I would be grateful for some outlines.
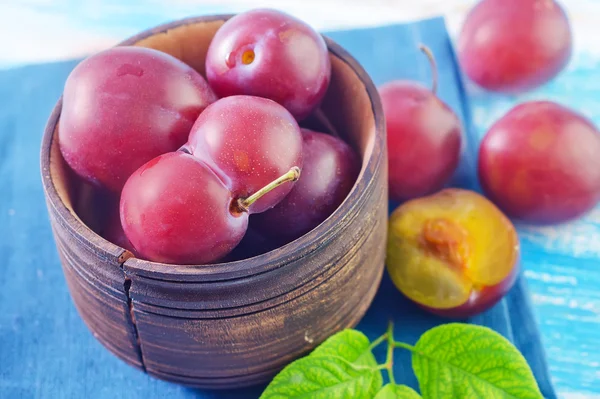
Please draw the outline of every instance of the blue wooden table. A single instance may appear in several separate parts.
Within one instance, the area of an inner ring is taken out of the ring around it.
[[[101,347],[88,332],[71,304],[51,238],[42,198],[38,172],[38,152],[41,129],[68,73],[75,63],[65,62],[19,68],[0,72],[0,253],[5,265],[0,265],[0,398],[59,397],[113,397],[117,391],[125,398],[147,397],[150,393],[180,397],[221,398],[217,394],[201,393],[150,379],[124,365]],[[556,227],[518,226],[523,249],[524,277],[510,299],[488,315],[483,315],[473,322],[493,325],[515,339],[535,337],[530,346],[520,347],[535,357],[539,354],[537,330],[538,325],[555,389],[560,398],[600,398],[600,207],[580,221]],[[466,92],[458,91],[446,82],[458,80],[451,68],[441,72],[441,96],[451,104],[464,104],[463,117],[470,121],[471,146],[475,146],[490,124],[516,103],[530,99],[551,99],[578,109],[600,125],[600,82],[593,79],[600,67],[600,58],[577,52],[567,71],[549,85],[520,97],[494,96],[467,85]],[[359,32],[338,32],[330,34],[352,52],[372,75],[377,84],[396,78],[409,78],[428,83],[430,76],[426,61],[416,54],[409,62],[417,64],[412,68],[403,68],[401,53],[394,47],[400,31],[391,27]],[[384,306],[385,298],[399,298],[386,280],[375,306]],[[361,326],[368,331],[383,318],[380,312],[371,311]],[[155,17],[136,21],[136,31],[163,21]],[[418,315],[409,308],[407,317],[417,320],[425,327],[436,322]],[[468,174],[475,161],[470,155],[463,163],[461,173]],[[514,322],[502,323],[491,320],[499,314]],[[249,397],[243,392],[230,397]],[[440,43],[426,43],[441,48]],[[529,322],[513,323],[524,318]],[[17,354],[19,359],[6,360]],[[226,11],[215,7],[215,12]],[[202,14],[205,9],[192,13]],[[533,317],[529,312],[532,303]]]
[[[519,232],[524,251],[525,272],[550,365],[550,372],[560,395],[565,398],[600,398],[600,206],[580,220],[554,227],[539,227],[519,225]],[[524,101],[538,99],[548,99],[567,105],[584,114],[600,126],[600,82],[595,78],[600,70],[600,58],[576,53],[568,69],[553,82],[535,91],[516,97],[491,96],[470,86],[469,93],[473,121],[477,132],[481,137],[490,125],[515,104]]]

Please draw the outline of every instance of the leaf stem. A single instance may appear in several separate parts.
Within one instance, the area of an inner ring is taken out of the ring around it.
[[[374,370],[378,370],[379,371],[384,370],[388,370],[389,368],[387,364],[381,364],[377,366]]]
[[[403,342],[395,341],[393,332],[394,328],[393,322],[390,321],[386,332],[381,336],[372,342],[368,349],[371,351],[385,341],[386,341],[387,345],[386,362],[378,366],[376,370],[386,370],[387,372],[390,383],[395,385],[396,383],[393,371],[394,361],[393,357],[395,348],[402,348],[415,353],[415,347]]]
[[[402,342],[394,341],[393,341],[392,345],[396,348],[402,348],[407,350],[411,352],[415,352],[415,347],[411,345]]]
[[[385,364],[389,379],[391,384],[396,384],[394,375],[393,370],[393,360],[394,342],[395,344],[393,333],[393,322],[390,321],[387,332],[386,331],[388,347],[387,348],[386,362]]]
[[[371,351],[378,346],[384,341],[386,341],[388,333],[387,332],[372,342],[368,349]]]

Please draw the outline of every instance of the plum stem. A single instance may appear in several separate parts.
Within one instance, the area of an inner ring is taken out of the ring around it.
[[[246,198],[240,198],[237,200],[237,204],[239,211],[244,212],[249,212],[249,207],[262,197],[283,184],[290,182],[294,182],[298,180],[300,176],[301,172],[300,168],[294,166],[286,173],[270,183],[265,186],[250,196]]]
[[[419,48],[427,57],[429,61],[431,67],[432,73],[432,86],[431,90],[433,94],[437,94],[438,82],[438,70],[435,58],[430,48],[420,43]]]

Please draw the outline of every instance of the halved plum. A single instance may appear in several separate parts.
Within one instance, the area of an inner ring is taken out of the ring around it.
[[[515,282],[519,268],[519,240],[513,224],[496,206],[483,196],[472,191],[460,189],[445,189],[435,194],[406,202],[397,208],[390,216],[387,255],[387,269],[395,285],[404,295],[423,308],[437,315],[456,318],[470,317],[490,308],[508,292]]]

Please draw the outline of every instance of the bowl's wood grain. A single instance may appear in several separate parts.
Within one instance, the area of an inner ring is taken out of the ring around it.
[[[125,276],[121,264],[125,259],[124,250],[106,241],[92,232],[73,211],[73,203],[71,198],[77,196],[72,192],[73,186],[68,183],[67,177],[69,173],[58,149],[55,132],[60,112],[60,100],[50,117],[43,140],[41,157],[42,175],[50,221],[64,273],[76,307],[95,337],[114,353],[129,363],[143,370],[143,365],[134,327],[131,320],[127,294],[124,286]]]
[[[374,212],[364,217],[360,227],[343,233],[343,238],[330,243],[327,251],[315,251],[306,258],[299,259],[272,272],[276,277],[283,268],[290,274],[281,279],[293,279],[295,270],[312,269],[315,276],[306,283],[284,294],[263,301],[261,280],[250,277],[233,280],[232,284],[206,283],[156,282],[130,276],[133,282],[130,293],[134,303],[134,310],[147,371],[202,378],[216,378],[214,383],[235,384],[239,375],[260,374],[266,369],[277,369],[313,347],[315,342],[321,342],[334,331],[357,324],[369,305],[379,285],[383,255],[380,250],[381,243],[385,241],[385,220],[387,208],[376,203],[385,197],[380,193],[372,197],[371,205]],[[238,307],[236,299],[256,296],[256,302]],[[144,297],[138,304],[139,293]],[[181,298],[179,302],[174,302],[174,298]],[[191,299],[195,302],[186,307]],[[338,250],[343,253],[340,259]]]
[[[58,149],[56,130],[61,106],[59,101],[47,125],[42,146],[42,173],[50,218],[66,278],[75,303],[82,317],[97,338],[110,350],[129,363],[159,378],[197,387],[230,388],[251,385],[266,380],[291,360],[308,351],[336,331],[356,325],[373,299],[383,272],[387,224],[387,160],[383,114],[376,89],[368,76],[352,57],[336,44],[327,39],[332,63],[332,81],[321,108],[339,133],[363,156],[363,166],[354,188],[339,209],[317,228],[292,243],[265,254],[242,261],[211,265],[185,266],[154,263],[134,258],[130,253],[104,240],[87,227],[73,210],[73,198],[78,196],[68,184],[68,171]],[[121,44],[151,47],[169,53],[204,73],[204,59],[211,37],[229,16],[214,16],[183,20],[144,32]]]

